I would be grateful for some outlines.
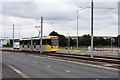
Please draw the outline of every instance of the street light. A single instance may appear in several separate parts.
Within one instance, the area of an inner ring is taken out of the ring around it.
[[[93,58],[93,7],[94,9],[93,4],[93,0],[91,0],[91,7],[83,7],[85,8],[80,7],[78,7],[82,9],[91,8],[91,49],[90,47],[91,51],[91,58]],[[78,49],[78,30],[79,18],[79,10],[77,10],[77,51]]]
[[[77,49],[78,51],[79,43],[78,33],[79,21],[79,10],[75,10],[77,11]],[[89,7],[83,7],[85,8],[79,7],[80,10],[88,8],[91,8]]]

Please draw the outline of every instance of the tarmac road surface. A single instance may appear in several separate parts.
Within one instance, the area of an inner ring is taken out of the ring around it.
[[[5,63],[15,67],[16,68],[31,78],[118,78],[118,71],[107,70],[98,68],[91,67],[78,64],[71,63],[58,61],[54,60],[47,59],[47,57],[43,57],[41,54],[39,57],[35,57],[31,55],[19,53],[7,52],[2,52],[2,61]]]

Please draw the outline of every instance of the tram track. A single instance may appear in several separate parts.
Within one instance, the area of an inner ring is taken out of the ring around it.
[[[13,52],[17,52],[29,54],[40,55],[51,56],[60,57],[73,59],[80,60],[84,60],[88,61],[99,62],[113,64],[118,64],[116,65],[120,64],[120,58],[118,57],[102,56],[96,56],[95,54],[94,58],[91,58],[90,55],[82,55],[78,54],[64,53],[46,53],[42,54],[44,53],[32,52],[25,52],[17,50],[13,51],[14,50],[6,50],[2,49],[2,51]]]
[[[75,56],[77,55],[64,54],[58,53],[60,54],[56,54],[52,53],[54,54],[44,54],[46,55],[60,57],[69,58],[73,59],[84,60],[98,62],[100,62],[112,64],[119,64],[120,63],[120,59],[114,59],[116,58],[111,59],[107,58],[102,58],[102,56],[98,57],[99,56],[95,57],[94,55],[94,58],[89,57],[91,56],[85,56],[87,55],[83,56],[85,55],[79,55]],[[111,58],[112,58],[112,57],[111,56]]]

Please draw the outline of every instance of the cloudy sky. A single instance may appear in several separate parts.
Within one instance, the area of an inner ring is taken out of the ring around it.
[[[15,37],[24,37],[37,36],[38,34],[38,32],[35,26],[40,26],[40,17],[43,17],[44,21],[43,30],[44,34],[42,35],[46,36],[49,35],[50,32],[55,31],[66,36],[67,36],[67,33],[70,33],[71,36],[76,36],[76,31],[77,27],[76,22],[76,10],[80,9],[79,10],[79,36],[83,35],[84,34],[90,34],[90,9],[88,8],[84,9],[78,8],[80,7],[84,8],[85,7],[90,7],[90,0],[85,0],[84,2],[81,0],[33,0],[22,1],[6,0],[3,2],[1,2],[1,14],[0,14],[2,17],[0,21],[2,24],[0,22],[0,35],[3,36],[12,37],[12,26],[14,23],[15,27]],[[117,0],[113,2],[112,0],[108,2],[105,2],[105,0],[99,2],[96,0],[95,0],[94,5],[94,35],[101,36],[117,36],[118,34],[118,2]],[[113,8],[115,9],[108,10],[108,8]],[[99,9],[99,8],[103,8],[104,9]]]

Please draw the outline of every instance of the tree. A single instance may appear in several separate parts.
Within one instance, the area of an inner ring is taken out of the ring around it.
[[[89,34],[87,35],[83,35],[80,40],[81,40],[81,45],[90,46],[91,45],[90,40],[91,42],[91,38]]]
[[[59,36],[59,42],[60,48],[62,46],[66,46],[66,37],[64,35],[60,35],[59,33],[58,38]]]
[[[94,43],[93,41],[95,47],[96,46],[102,46],[109,45],[110,47],[111,43],[111,38],[106,38],[106,39],[102,37],[94,37],[93,39]],[[53,31],[48,35],[51,36],[58,36],[59,38],[59,43],[60,47],[65,46],[63,47],[68,46],[68,38],[67,38],[63,35],[56,33],[58,32]],[[91,37],[88,33],[87,35],[83,35],[80,39],[79,37],[79,46],[83,46],[81,45],[86,46],[91,46]],[[118,46],[118,41],[119,43],[119,47],[120,45],[120,34],[119,37],[118,35],[116,39],[114,36],[114,40],[116,40],[112,42],[114,46],[115,45]],[[70,38],[70,46],[76,46],[76,44],[77,40],[75,39]],[[119,42],[118,40],[119,38]]]
[[[105,41],[103,37],[99,37],[98,41],[99,45],[105,45]]]
[[[59,34],[57,32],[53,31],[48,35],[51,36],[59,36]]]
[[[106,38],[105,41],[105,45],[111,45],[111,39],[110,38]]]

